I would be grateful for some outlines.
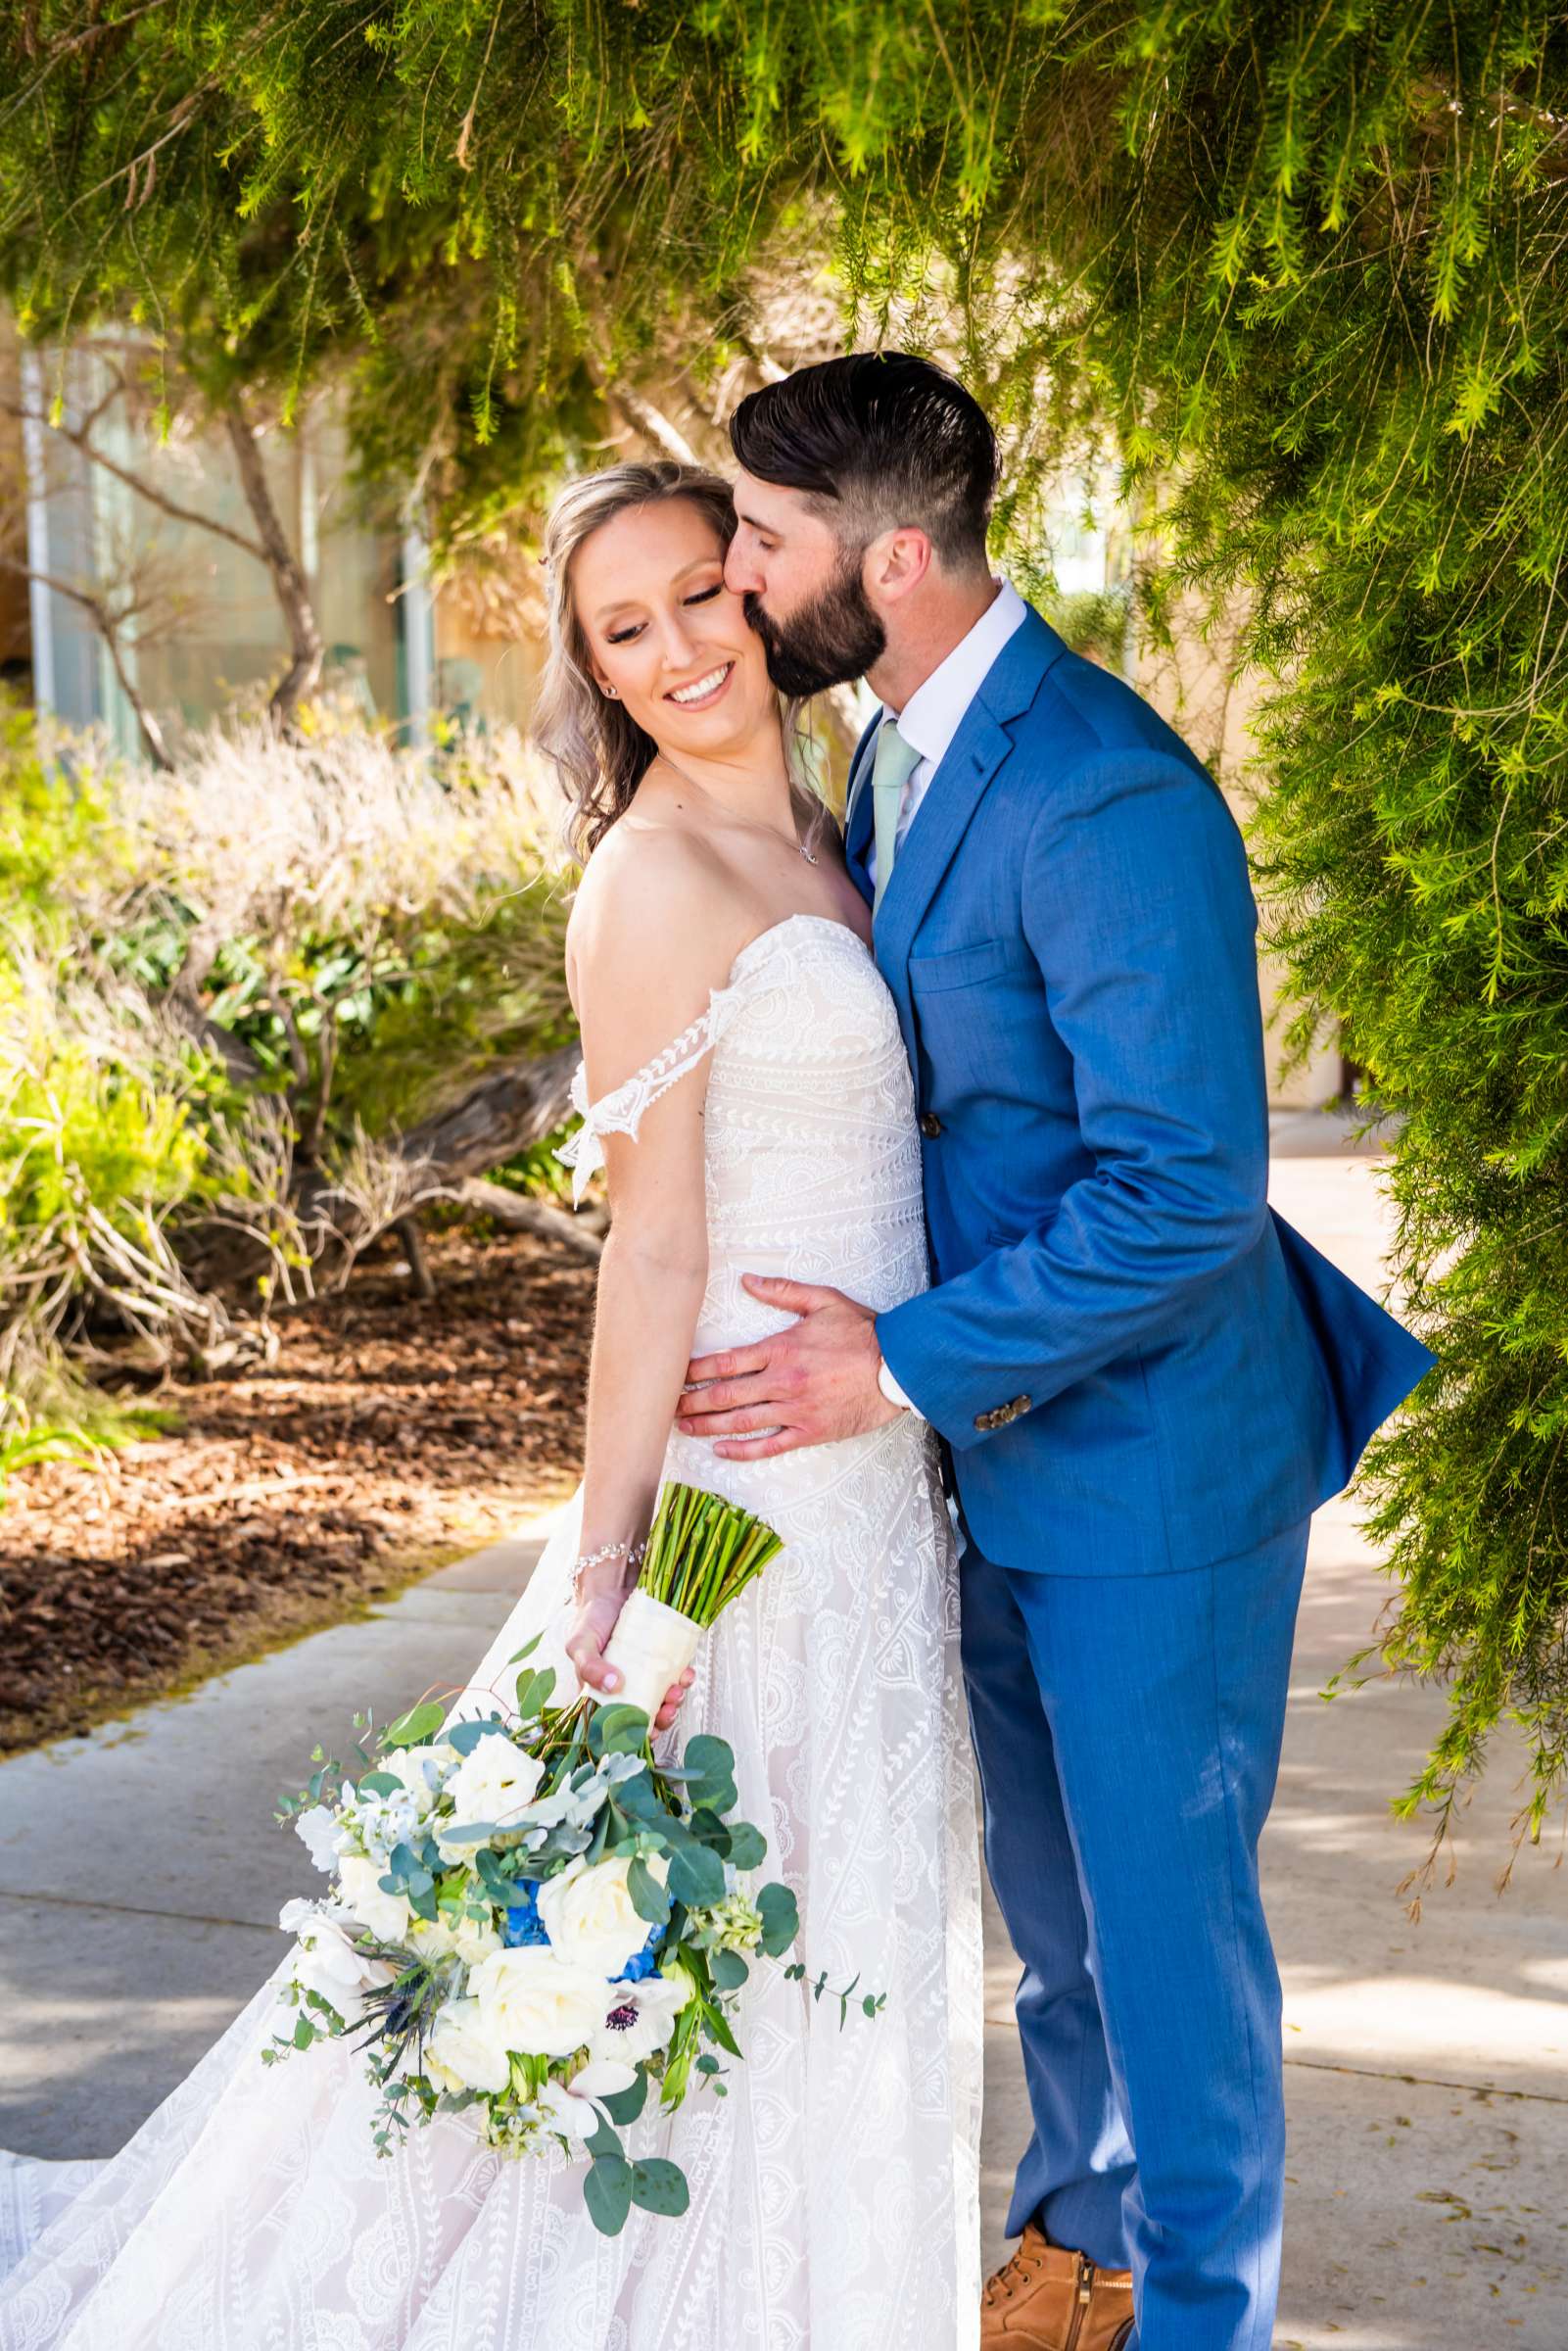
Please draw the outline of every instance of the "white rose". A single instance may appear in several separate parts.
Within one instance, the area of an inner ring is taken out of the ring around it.
[[[445,1792],[455,1807],[450,1827],[490,1822],[514,1826],[544,1778],[544,1766],[499,1733],[485,1736],[446,1782]],[[436,1840],[445,1860],[470,1858],[475,1848],[472,1841],[448,1845],[438,1827]]]
[[[676,1978],[657,1974],[636,1984],[612,1984],[600,2024],[590,2043],[591,2055],[595,2061],[612,2060],[632,2067],[668,2045],[677,2016],[688,2003],[694,1987],[683,1970]]]
[[[357,1855],[345,1855],[339,1865],[339,1882],[343,1902],[365,1929],[385,1943],[399,1943],[404,1939],[411,1914],[405,1895],[388,1894],[378,1884],[385,1871],[382,1863]]]
[[[506,2048],[517,2053],[565,2057],[588,2042],[605,2014],[606,1987],[602,1977],[563,1963],[545,1945],[500,1949],[480,1962],[469,1975],[469,1991],[478,1999],[488,2027]]]
[[[646,1944],[651,1927],[635,1909],[629,1891],[630,1856],[620,1856],[590,1866],[580,1854],[561,1873],[541,1885],[538,1897],[539,1913],[553,1948],[562,1959],[611,1979],[617,1976]],[[645,1864],[662,1887],[668,1865],[663,1855],[652,1855]]]
[[[426,2041],[421,2065],[416,2070],[421,2071],[438,2091],[460,2092],[469,2087],[457,2075],[440,2061]]]
[[[353,1922],[294,1900],[280,1913],[280,1925],[298,1935],[298,1946],[291,1971],[292,1979],[302,1991],[316,1991],[349,2024],[356,2021],[362,2007],[361,1994],[366,1989],[391,1982],[394,1971],[385,1963],[356,1950],[348,1930]]]
[[[547,2081],[534,2099],[549,2127],[571,2139],[579,2141],[592,2137],[599,2123],[602,2101],[633,2086],[637,2076],[631,2065],[599,2060],[584,2067],[569,2084]]]
[[[475,1997],[470,1996],[447,2001],[425,2044],[426,2069],[441,2087],[460,2087],[484,2092],[503,2091],[511,2079],[507,2054]]]
[[[476,1919],[465,1913],[441,1908],[435,1922],[414,1918],[410,1924],[407,1940],[414,1949],[436,1957],[453,1955],[472,1965],[501,1946],[501,1938],[493,1921]]]
[[[336,1813],[327,1805],[319,1803],[298,1815],[295,1820],[296,1832],[306,1844],[312,1863],[319,1870],[329,1873],[333,1870],[341,1847],[342,1830]]]

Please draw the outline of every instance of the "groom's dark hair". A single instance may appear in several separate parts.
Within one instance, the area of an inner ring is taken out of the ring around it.
[[[923,359],[898,352],[868,352],[806,366],[749,395],[735,410],[729,430],[736,459],[755,478],[806,493],[832,514],[840,536],[862,548],[884,529],[910,524],[926,531],[940,560],[956,569],[985,563],[986,529],[999,467],[995,433],[977,402],[954,377]]]

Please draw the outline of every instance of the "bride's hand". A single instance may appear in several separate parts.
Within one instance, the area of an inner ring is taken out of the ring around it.
[[[606,1663],[603,1655],[630,1588],[619,1584],[610,1590],[588,1591],[573,1610],[564,1647],[582,1685],[608,1699],[619,1689],[621,1677],[615,1667]],[[670,1685],[652,1727],[659,1732],[672,1726],[694,1676],[689,1666],[677,1683]]]

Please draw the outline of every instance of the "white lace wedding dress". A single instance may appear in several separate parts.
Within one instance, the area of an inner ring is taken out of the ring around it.
[[[741,1810],[770,1837],[769,1864],[796,1890],[807,1969],[887,1992],[879,2018],[850,2017],[760,1961],[742,1997],[743,2065],[730,2064],[727,2098],[694,2092],[675,2118],[644,2117],[629,2135],[632,2153],[668,2152],[687,2170],[692,2205],[682,2221],[634,2213],[617,2238],[596,2234],[566,2158],[507,2163],[483,2147],[462,2117],[439,2118],[390,2161],[373,2156],[361,2059],[336,2043],[265,2068],[259,2057],[280,2018],[274,1978],[120,2153],[105,2163],[9,2163],[0,2180],[15,2265],[0,2291],[0,2351],[953,2351],[977,2340],[980,2004],[978,1856],[957,1649],[953,1545],[927,1429],[908,1415],[870,1435],[762,1462],[723,1462],[702,1442],[671,1436],[667,1473],[727,1492],[774,1522],[788,1546],[720,1621],[675,1737],[717,1731],[735,1747]],[[832,1284],[879,1309],[925,1286],[927,1271],[912,1085],[892,1003],[864,944],[832,919],[796,915],[751,941],[702,1017],[643,1073],[594,1108],[575,1149],[582,1178],[606,1128],[631,1132],[656,1094],[711,1052],[705,1121],[710,1276],[696,1338],[699,1352],[749,1339],[781,1325],[739,1286],[744,1270]],[[542,1629],[557,1641],[579,1528],[574,1505],[459,1704],[473,1713],[520,1642]]]

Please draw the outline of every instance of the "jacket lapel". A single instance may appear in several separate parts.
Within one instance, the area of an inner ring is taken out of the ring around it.
[[[1031,706],[1043,677],[1068,648],[1058,635],[1031,608],[987,674],[930,782],[897,858],[876,921],[874,945],[878,965],[894,996],[912,1067],[915,1063],[915,1027],[908,970],[909,954],[922,921],[988,787],[1014,747],[1010,725]],[[859,799],[870,803],[870,788],[862,789]]]

